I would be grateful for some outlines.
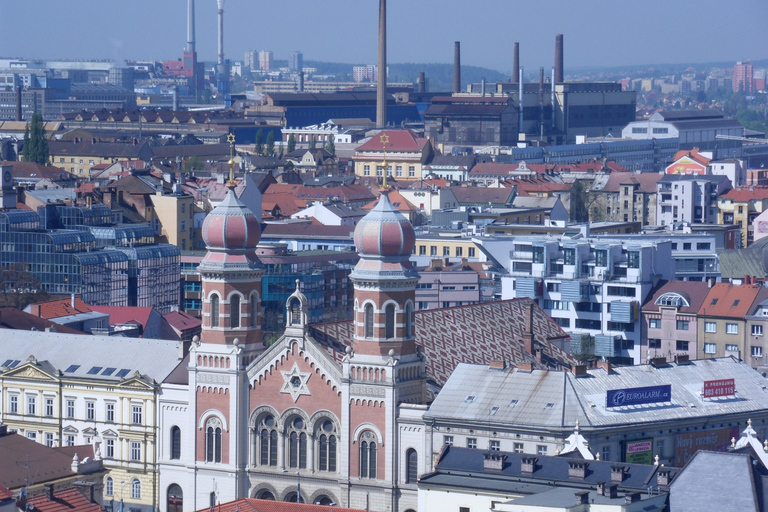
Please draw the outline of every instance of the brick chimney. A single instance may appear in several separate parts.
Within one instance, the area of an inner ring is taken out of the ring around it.
[[[641,493],[639,492],[633,492],[631,493],[627,493],[625,496],[625,504],[631,504],[641,500]]]
[[[617,491],[618,485],[614,483],[608,484],[604,482],[600,482],[597,486],[597,493],[602,496],[613,498],[617,498]]]
[[[675,355],[675,360],[676,364],[680,365],[683,364],[688,364],[689,362],[689,355],[687,354],[679,354]]]
[[[612,364],[608,361],[598,361],[597,364],[597,368],[601,368],[605,370],[609,375],[612,371]]]
[[[611,465],[611,482],[615,482],[619,483],[623,482],[627,470],[626,466]]]
[[[576,377],[588,375],[587,374],[587,369],[586,365],[576,365],[572,366],[572,372]]]
[[[517,364],[517,371],[521,371],[528,372],[528,373],[532,372],[533,367],[532,363],[524,363],[522,362]]]
[[[666,358],[664,357],[658,357],[651,359],[651,365],[658,368],[663,367],[667,365]]]
[[[45,483],[45,493],[47,497],[48,500],[53,501],[54,499],[54,484],[47,483],[46,485]]]
[[[536,466],[538,459],[534,457],[521,457],[521,473],[529,474],[533,474],[535,472]]]
[[[506,456],[497,451],[492,451],[488,450],[484,454],[483,470],[493,470],[500,471],[503,469],[504,461]]]
[[[568,474],[569,478],[573,478],[584,479],[588,465],[588,463],[581,461],[568,461]]]
[[[669,485],[670,481],[670,471],[666,469],[659,468],[657,472],[657,485],[660,487],[665,487]]]

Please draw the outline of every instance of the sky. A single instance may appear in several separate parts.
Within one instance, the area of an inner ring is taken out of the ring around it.
[[[564,56],[566,71],[573,67],[604,67],[656,64],[768,59],[768,2],[764,0],[475,0],[388,0],[388,62],[393,63],[452,63],[454,41],[460,41],[462,65],[474,65],[511,73],[513,42],[520,42],[521,65],[529,69],[553,66],[555,34],[564,33]],[[168,60],[179,58],[186,42],[186,0],[22,0],[0,17],[0,57],[55,59]],[[233,61],[242,60],[246,49],[273,50],[275,58],[287,60],[292,51],[302,51],[306,60],[359,64],[376,63],[378,2],[374,0],[225,0],[225,56]],[[216,58],[216,0],[196,0],[198,58],[211,61]]]

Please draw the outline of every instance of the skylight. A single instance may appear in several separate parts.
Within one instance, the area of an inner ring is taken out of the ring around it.
[[[101,374],[101,375],[106,376],[111,376],[116,370],[116,368],[112,367],[108,367],[110,368],[106,368]]]
[[[736,307],[739,303],[740,301],[741,300],[737,299],[733,301],[732,307]]]
[[[80,367],[80,365],[70,365],[65,371],[65,373],[73,373],[77,371]]]
[[[473,395],[468,395],[465,400],[465,403],[470,402],[474,402],[476,399],[477,398]]]
[[[116,377],[124,377],[130,373],[130,369],[121,369],[121,370],[117,372]]]
[[[717,303],[718,299],[719,298],[713,298],[711,302],[711,305],[715,305]]]
[[[102,367],[93,366],[87,373],[89,375],[95,375],[99,373],[102,369]]]

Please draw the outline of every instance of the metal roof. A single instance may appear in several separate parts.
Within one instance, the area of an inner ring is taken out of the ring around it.
[[[47,361],[55,368],[63,372],[73,365],[79,366],[74,372],[64,373],[69,377],[116,381],[121,381],[120,370],[130,371],[123,377],[129,378],[137,371],[159,382],[163,381],[179,363],[179,342],[144,338],[132,338],[101,336],[87,336],[49,332],[15,330],[12,336],[0,336],[0,351],[3,355],[3,360],[10,359],[25,361],[31,356],[35,356],[39,361]],[[104,368],[96,374],[87,374],[94,367]],[[102,374],[108,368],[116,369],[109,375]]]
[[[707,417],[717,415],[740,414],[758,411],[768,413],[768,381],[744,363],[731,358],[695,360],[681,365],[670,363],[662,367],[647,365],[614,368],[610,374],[602,369],[589,370],[585,377],[576,377],[572,372],[535,370],[531,372],[492,369],[485,365],[459,364],[427,412],[424,418],[440,418],[497,424],[534,426],[542,428],[572,428],[577,419],[583,429],[608,427]],[[633,406],[606,408],[606,394],[610,390],[666,385],[672,386],[671,402]],[[704,381],[735,378],[737,396],[703,400],[701,394]]]

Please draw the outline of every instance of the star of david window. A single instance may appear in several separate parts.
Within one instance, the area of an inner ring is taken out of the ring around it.
[[[295,363],[290,371],[281,371],[284,379],[284,384],[281,389],[281,393],[289,393],[294,401],[295,403],[301,395],[312,395],[308,389],[307,384],[311,374],[308,372],[301,372],[297,364]]]

